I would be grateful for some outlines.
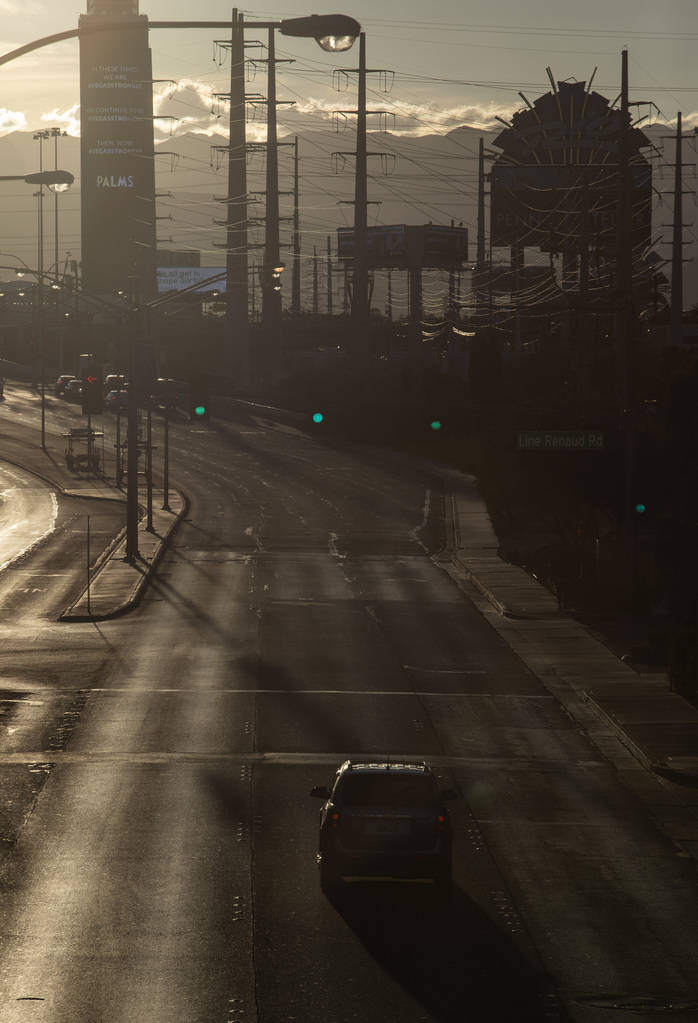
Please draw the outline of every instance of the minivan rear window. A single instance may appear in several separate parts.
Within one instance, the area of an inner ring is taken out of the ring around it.
[[[436,793],[430,777],[385,772],[380,774],[349,774],[342,779],[340,792],[342,801],[350,806],[427,807],[435,805]]]

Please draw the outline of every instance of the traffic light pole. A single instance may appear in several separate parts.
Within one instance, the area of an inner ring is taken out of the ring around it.
[[[169,502],[169,403],[166,401],[164,415],[164,456],[163,479],[163,501],[162,510],[170,511]]]
[[[146,456],[146,475],[147,497],[147,530],[153,533],[153,502],[152,479],[152,413],[151,404],[149,400],[147,412]]]
[[[129,346],[129,381],[127,411],[127,485],[126,518],[126,547],[125,560],[132,563],[139,557],[138,534],[138,434],[136,384],[137,375],[136,358],[136,335],[141,321],[138,290],[136,281]]]

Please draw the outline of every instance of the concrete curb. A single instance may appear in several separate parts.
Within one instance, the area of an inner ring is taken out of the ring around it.
[[[87,587],[85,587],[76,599],[58,618],[58,622],[87,622],[104,621],[125,615],[138,605],[144,594],[147,585],[181,520],[187,513],[189,506],[187,498],[178,491],[172,491],[180,500],[182,506],[170,523],[167,531],[163,534],[150,559],[139,559],[137,567],[139,575],[126,599],[107,611],[86,613],[74,610],[87,599]],[[91,580],[91,586],[108,568],[112,561],[122,562],[126,560],[118,554],[125,545],[125,526],[100,558],[97,568]],[[139,524],[139,533],[145,533],[141,526],[146,514],[142,512]]]
[[[456,496],[452,494],[445,503],[447,519],[453,519],[446,526],[447,537],[459,546],[446,552],[454,566],[502,617],[538,623],[576,621],[572,616],[554,606],[554,599],[544,587],[521,568],[503,561],[492,547],[462,548],[458,518],[459,514]],[[663,754],[661,759],[652,758],[628,733],[623,723],[588,686],[593,683],[591,675],[585,688],[578,689],[579,695],[600,719],[612,728],[618,740],[645,770],[657,776],[688,787],[698,787],[698,757],[671,756]],[[501,576],[503,589],[517,590],[517,607],[493,591],[492,578],[482,579],[478,574],[478,565],[496,581]],[[581,623],[575,623],[588,635],[590,642],[599,643],[622,667],[627,668],[641,680],[641,675],[618,658]],[[528,610],[524,604],[529,598],[532,606]],[[529,664],[530,669],[537,675],[535,665]]]
[[[588,690],[583,690],[582,695],[583,699],[606,721],[610,724],[619,739],[633,756],[646,770],[656,773],[657,767],[656,763],[652,761],[638,745],[631,740],[613,714],[605,709]]]
[[[468,581],[484,596],[497,612],[507,617],[517,617],[511,610],[496,597],[492,592],[471,570],[468,566],[467,562],[463,561],[459,550],[455,550],[452,555],[452,561],[463,573]]]

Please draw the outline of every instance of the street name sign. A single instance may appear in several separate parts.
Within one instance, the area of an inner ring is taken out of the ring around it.
[[[599,431],[571,430],[539,430],[535,431],[517,431],[517,450],[544,451],[604,451],[604,434]]]

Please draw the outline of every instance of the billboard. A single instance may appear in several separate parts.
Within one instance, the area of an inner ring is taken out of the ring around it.
[[[138,15],[136,2],[129,7],[121,0],[98,0],[89,9],[94,12],[80,16],[82,266],[84,289],[93,293],[110,295],[116,290],[136,291],[145,298],[155,293],[155,199],[152,82],[147,17]]]
[[[424,225],[384,225],[367,228],[368,244],[368,268],[404,269],[431,268],[456,269],[468,258],[468,232],[466,228],[428,224]],[[338,228],[338,258],[349,259],[354,258],[354,228]]]
[[[601,251],[615,249],[616,213],[618,205],[618,166],[596,167],[553,165],[514,166],[495,162],[491,171],[491,237],[493,246],[525,245],[552,252],[581,251],[585,241],[593,249]],[[643,249],[651,243],[651,168],[644,158],[638,157],[638,162],[630,166],[632,186],[632,245]]]
[[[157,278],[158,290],[159,294],[183,290],[220,274],[225,275],[226,267],[196,266],[182,266],[176,267],[162,266],[157,268]],[[215,290],[223,294],[226,290],[226,280],[224,275],[221,280],[211,282],[193,290],[197,292],[207,292]]]
[[[201,255],[200,250],[180,250],[158,249],[157,254],[157,267],[197,267],[201,265]]]

